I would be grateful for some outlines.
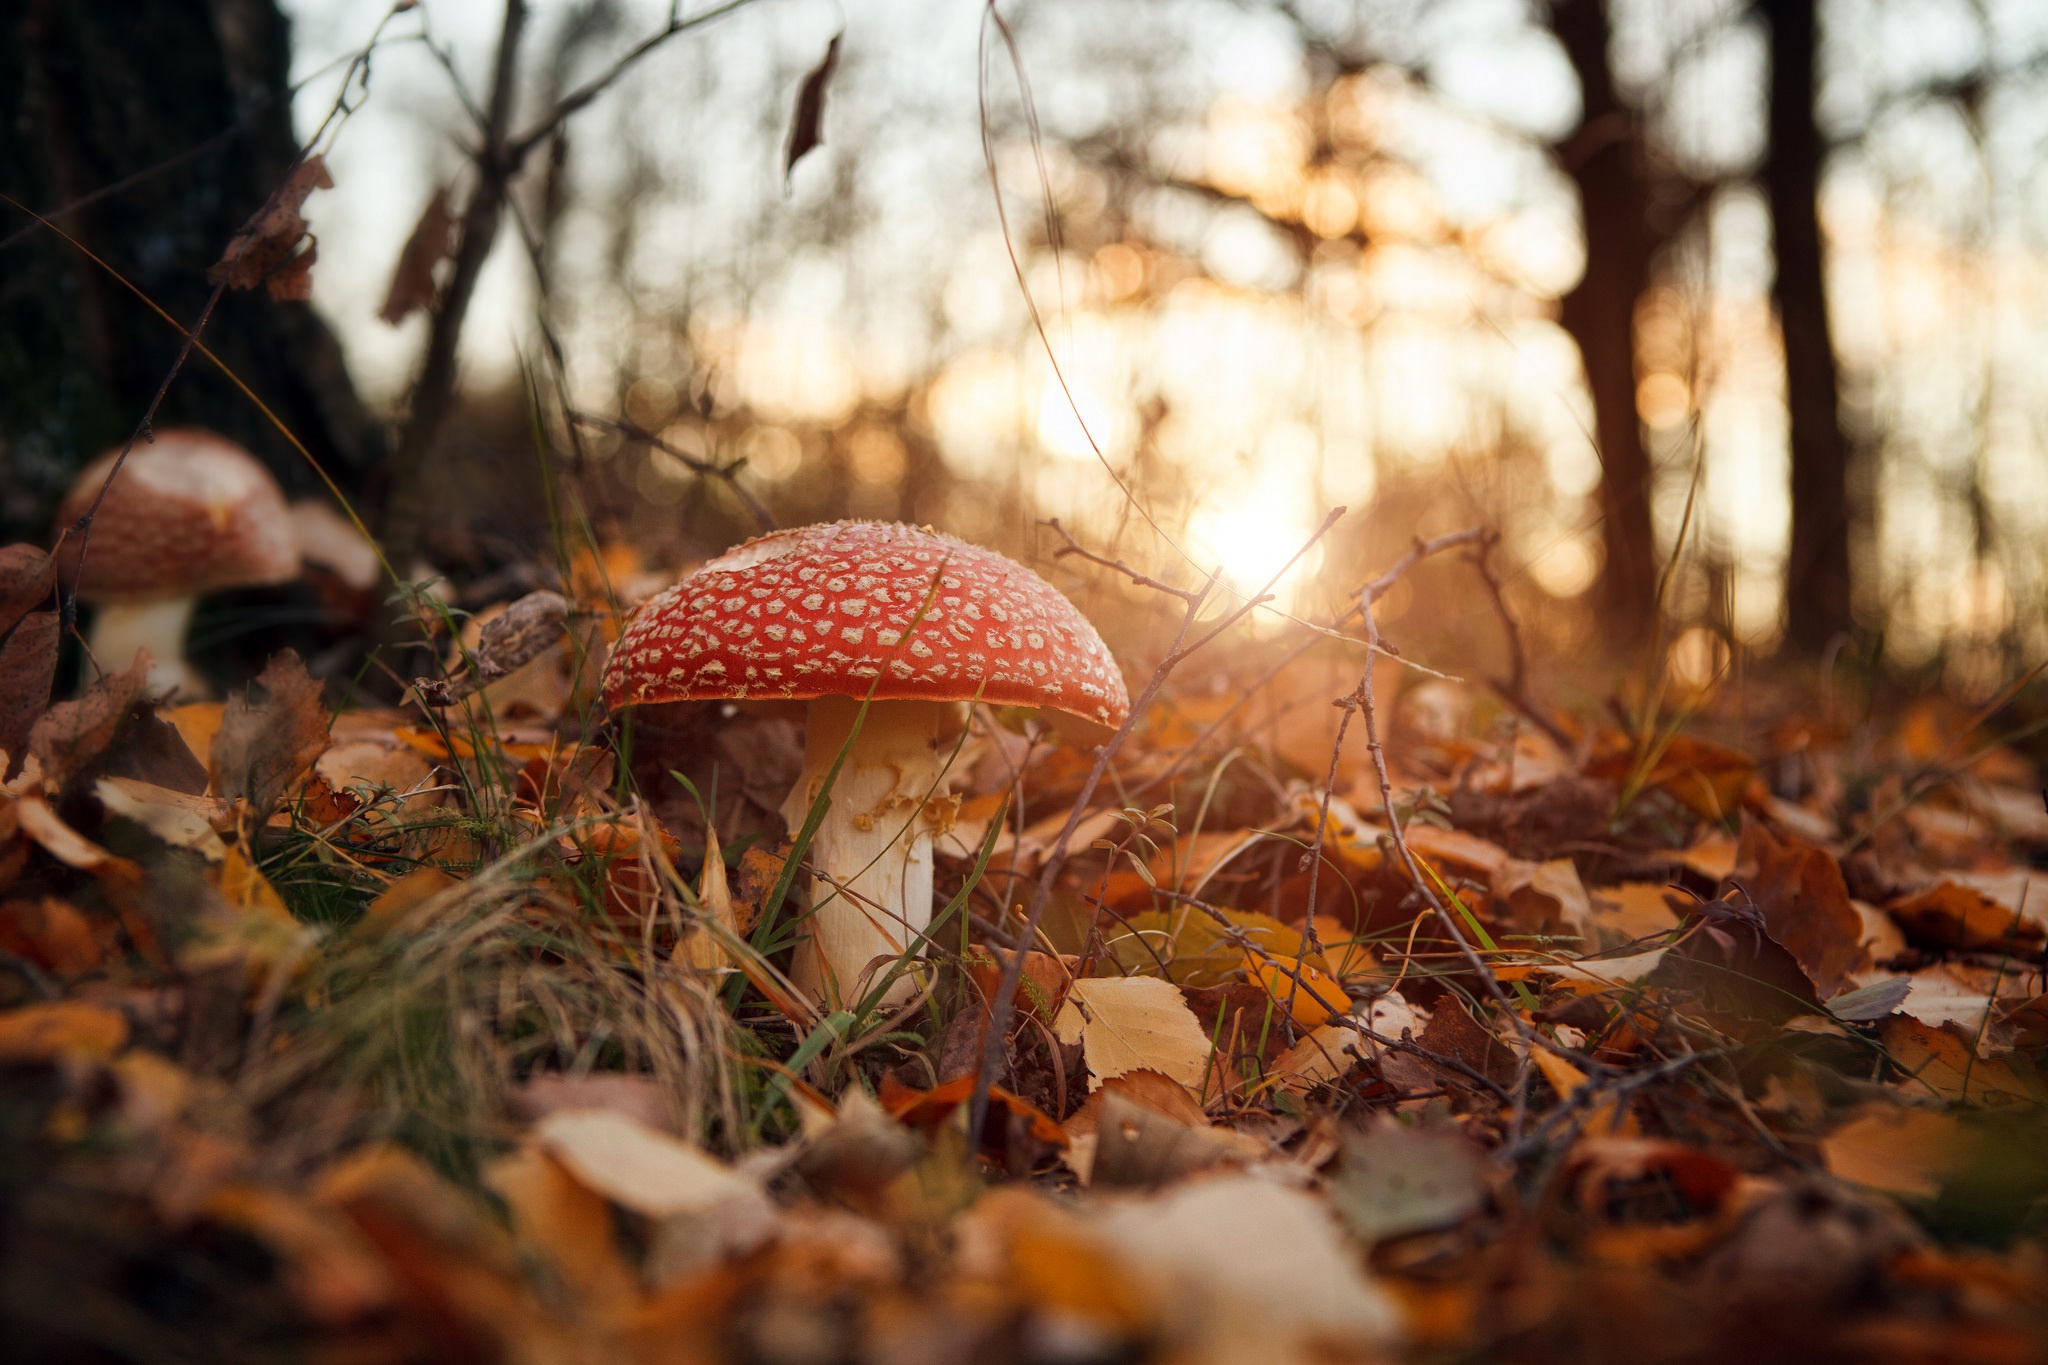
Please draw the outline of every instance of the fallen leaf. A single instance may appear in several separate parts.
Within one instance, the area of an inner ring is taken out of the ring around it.
[[[1414,1128],[1384,1117],[1345,1139],[1340,1169],[1331,1184],[1331,1204],[1357,1237],[1369,1247],[1380,1241],[1460,1222],[1486,1206],[1490,1193],[1483,1153],[1454,1129]]]
[[[278,1258],[283,1286],[315,1322],[338,1326],[352,1323],[394,1303],[401,1296],[396,1275],[377,1247],[341,1215],[286,1192],[245,1184],[231,1184],[211,1192],[200,1209],[214,1223],[244,1232]]]
[[[505,1202],[518,1240],[548,1259],[554,1271],[584,1305],[607,1318],[621,1313],[639,1297],[635,1276],[621,1253],[614,1231],[614,1217],[604,1197],[571,1175],[552,1155],[529,1145],[492,1163],[485,1171],[484,1183]]]
[[[1252,979],[1264,989],[1273,1000],[1288,1010],[1295,1023],[1305,1029],[1313,1029],[1350,1008],[1350,1001],[1340,984],[1328,975],[1303,961],[1294,961],[1249,952],[1244,955],[1245,968]]]
[[[620,1206],[651,1218],[702,1212],[732,1200],[761,1200],[760,1185],[692,1145],[619,1112],[604,1110],[568,1110],[551,1113],[534,1129],[534,1141],[584,1185]]]
[[[0,636],[4,634],[40,603],[52,598],[57,582],[56,565],[51,555],[39,547],[23,542],[0,546]]]
[[[288,649],[271,660],[248,693],[227,703],[210,751],[213,792],[226,799],[246,799],[261,819],[273,811],[291,785],[309,770],[328,744],[330,717],[321,700],[321,684],[309,676],[297,655]]]
[[[1491,883],[1494,911],[1515,933],[1590,936],[1594,918],[1592,903],[1573,862],[1567,857],[1539,863],[1509,858],[1496,869]]]
[[[232,816],[222,805],[207,798],[174,791],[129,778],[113,777],[101,779],[93,789],[108,816],[130,820],[146,829],[168,847],[196,852],[209,863],[219,862],[227,855],[219,831],[232,827]]]
[[[1910,941],[1940,950],[2037,952],[2048,935],[2048,929],[1976,888],[1946,880],[1925,891],[1893,902],[1887,909]]]
[[[1769,936],[1790,952],[1823,998],[1836,993],[1860,954],[1862,923],[1851,904],[1839,865],[1826,850],[1791,838],[1780,840],[1758,821],[1745,821],[1742,863],[1756,871],[1739,881],[1763,917]]]
[[[60,618],[57,612],[32,612],[20,617],[0,642],[0,756],[0,780],[14,777],[30,754],[30,736],[35,723],[47,708],[56,670],[61,631]]]
[[[676,947],[675,954],[700,971],[721,972],[734,970],[734,964],[724,941],[739,938],[740,930],[715,825],[706,829],[707,844],[700,883],[698,912],[702,920],[693,925]]]
[[[1367,1278],[1334,1216],[1324,1202],[1309,1194],[1250,1174],[1229,1174],[1187,1182],[1156,1196],[1115,1200],[1092,1219],[1093,1232],[1115,1250],[1120,1267],[1150,1287],[1164,1313],[1164,1358],[1208,1362],[1248,1361],[1297,1362],[1363,1353],[1391,1345],[1400,1333],[1400,1314],[1384,1291]]]
[[[1846,1022],[1867,1022],[1895,1013],[1913,989],[1914,982],[1908,977],[1889,977],[1839,995],[1825,1003],[1829,1013]]]
[[[1928,1094],[1945,1101],[2037,1100],[2034,1090],[2001,1060],[1976,1057],[1967,1043],[1950,1028],[1933,1026],[1899,1014],[1880,1024],[1879,1036],[1888,1057],[1905,1076],[1908,1092]]]
[[[0,948],[60,977],[76,976],[99,967],[107,956],[106,947],[84,914],[68,902],[45,896],[38,901],[17,900],[0,903]]]
[[[128,673],[103,675],[77,700],[55,704],[33,725],[28,746],[41,766],[46,786],[52,791],[65,791],[107,754],[143,689],[150,662],[145,651],[140,652]]]
[[[1268,1067],[1267,1076],[1278,1079],[1284,1088],[1295,1093],[1305,1093],[1318,1085],[1334,1083],[1352,1070],[1362,1057],[1374,1056],[1382,1046],[1345,1023],[1334,1023],[1315,1028],[1276,1058]],[[1405,1033],[1419,1035],[1427,1025],[1428,1015],[1408,1002],[1398,990],[1390,990],[1360,1008],[1366,1026],[1382,1037],[1399,1040]]]
[[[45,1063],[67,1060],[105,1060],[128,1044],[129,1020],[119,1011],[81,1001],[55,1001],[28,1005],[0,1013],[0,1064]]]
[[[1649,882],[1627,882],[1615,886],[1601,887],[1592,894],[1593,924],[1596,932],[1602,939],[1616,944],[1667,932],[1677,927],[1681,916],[1670,899],[1674,894],[1666,884]]]
[[[1207,1068],[1212,1045],[1181,993],[1171,982],[1149,977],[1089,978],[1073,983],[1052,1027],[1063,1043],[1081,1042],[1093,1090],[1111,1077],[1138,1070],[1155,1070],[1186,1086],[1199,1087]]]
[[[453,251],[455,220],[450,210],[448,189],[438,185],[403,247],[378,316],[388,324],[397,325],[416,310],[432,311],[438,294],[433,271]]]
[[[1855,1117],[1821,1140],[1820,1148],[1829,1172],[1838,1178],[1894,1194],[1930,1198],[1939,1194],[1942,1180],[1960,1160],[1963,1134],[1960,1123],[1952,1116],[1931,1110],[1874,1104],[1865,1106]]]

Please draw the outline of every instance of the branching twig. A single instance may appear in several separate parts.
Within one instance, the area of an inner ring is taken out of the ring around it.
[[[1192,591],[1157,585],[1186,604],[1183,616],[1166,654],[1134,699],[1123,725],[1097,750],[1097,757],[1042,865],[1018,940],[1027,945],[1034,942],[1058,876],[1068,856],[1070,842],[1114,756],[1131,735],[1175,668],[1194,652],[1258,607],[1281,577],[1326,533],[1343,510],[1333,513],[1262,588],[1191,645],[1189,637],[1202,610],[1221,580],[1221,570],[1212,571],[1200,589]],[[991,1005],[992,1017],[984,1039],[969,1109],[969,1131],[978,1131],[986,1116],[989,1087],[993,1082],[1014,1010],[1015,996],[1025,959],[1020,952],[1007,962]],[[1120,565],[1112,565],[1135,579],[1143,577]],[[1060,533],[1071,546],[1073,541],[1062,529]]]
[[[1555,720],[1528,695],[1526,678],[1527,660],[1519,626],[1506,602],[1503,583],[1491,564],[1491,551],[1499,540],[1496,532],[1484,540],[1470,558],[1487,591],[1504,631],[1509,652],[1510,670],[1507,679],[1488,679],[1495,692],[1540,729],[1563,751],[1571,752],[1573,740]]]
[[[746,464],[743,458],[722,464],[690,453],[635,423],[572,410],[567,415],[571,423],[612,431],[629,439],[649,446],[676,460],[697,474],[723,482],[746,507],[764,532],[774,530],[777,524],[772,514],[762,501],[739,481],[738,476]]]

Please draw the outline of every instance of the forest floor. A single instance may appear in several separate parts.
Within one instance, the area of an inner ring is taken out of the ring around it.
[[[1326,668],[1276,672],[1256,696],[1169,685],[1136,719],[1098,794],[1077,808],[1094,760],[1005,714],[978,713],[957,764],[962,806],[938,854],[941,918],[911,1000],[828,1012],[784,970],[806,897],[777,809],[802,753],[790,715],[710,705],[607,721],[592,692],[617,611],[597,592],[514,606],[534,628],[482,634],[480,619],[432,618],[449,671],[401,708],[342,708],[287,654],[225,703],[151,704],[140,671],[104,675],[57,705],[26,701],[55,658],[47,561],[27,550],[0,566],[0,953],[0,1315],[11,1360],[1007,1362],[2033,1360],[2048,1356],[2048,898],[2031,881],[2048,848],[2040,771],[2014,741],[2013,689],[1980,707],[1748,685],[1743,707],[1639,685],[1580,715],[1382,659],[1371,698]],[[1019,910],[1045,880],[1045,915],[1017,961]],[[978,1074],[990,1022],[1001,1019],[1000,1075]],[[990,1009],[1007,969],[1022,980],[1013,1011]]]

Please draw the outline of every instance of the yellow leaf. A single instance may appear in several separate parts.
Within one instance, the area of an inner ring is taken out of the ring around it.
[[[704,1211],[734,1200],[763,1198],[759,1185],[698,1148],[615,1110],[564,1110],[551,1114],[535,1128],[535,1142],[586,1187],[629,1210],[654,1218]]]
[[[1295,1022],[1303,1028],[1315,1029],[1332,1017],[1349,1009],[1351,1003],[1340,985],[1327,974],[1306,963],[1248,953],[1244,955],[1245,964],[1252,977],[1276,1001],[1288,1007]]]
[[[1208,1064],[1211,1043],[1177,987],[1156,977],[1086,979],[1074,982],[1053,1024],[1062,1043],[1080,1042],[1091,1074],[1090,1089],[1099,1087],[1105,1079],[1138,1070],[1155,1070],[1191,1088],[1200,1088]]]
[[[127,1044],[129,1029],[127,1017],[117,1011],[79,1001],[55,1001],[30,1005],[0,1014],[0,1063],[47,1062],[68,1059],[100,1059],[112,1056]]]
[[[1928,1110],[1871,1106],[1819,1144],[1829,1172],[1838,1178],[1895,1194],[1930,1198],[1939,1193],[1942,1179],[1959,1161],[1962,1131],[1955,1117]]]

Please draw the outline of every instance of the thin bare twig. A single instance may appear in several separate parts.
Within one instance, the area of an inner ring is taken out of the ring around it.
[[[1563,751],[1570,752],[1573,740],[1546,710],[1537,704],[1528,693],[1526,654],[1519,625],[1506,602],[1503,582],[1492,565],[1491,552],[1498,542],[1498,532],[1487,537],[1470,557],[1501,622],[1509,651],[1510,668],[1508,677],[1488,679],[1494,692],[1540,729]]]
[[[629,420],[609,418],[574,410],[566,413],[572,424],[610,430],[629,439],[649,446],[676,460],[695,473],[723,482],[746,507],[764,532],[774,530],[777,524],[772,514],[762,501],[739,481],[738,475],[745,466],[745,459],[720,463],[692,454]]]
[[[1123,725],[1097,750],[1097,757],[1043,863],[1018,941],[1028,945],[1034,942],[1058,876],[1065,863],[1072,838],[1114,756],[1130,736],[1176,666],[1265,601],[1273,587],[1328,530],[1343,510],[1338,508],[1260,590],[1192,644],[1188,642],[1197,620],[1221,580],[1221,569],[1212,571],[1200,589],[1192,591],[1161,587],[1186,603],[1184,614],[1166,654],[1134,699]],[[1022,974],[1024,956],[1020,953],[1007,962],[991,1006],[992,1016],[978,1063],[970,1108],[970,1131],[978,1131],[986,1116],[988,1097],[1014,1011],[1015,994]]]

